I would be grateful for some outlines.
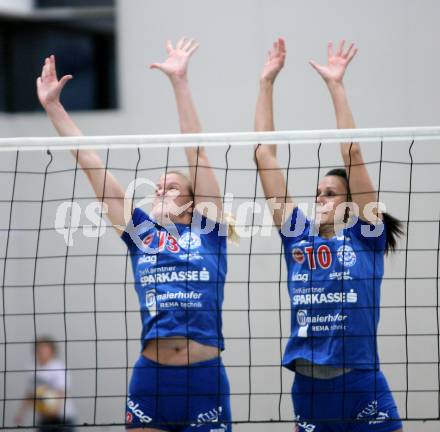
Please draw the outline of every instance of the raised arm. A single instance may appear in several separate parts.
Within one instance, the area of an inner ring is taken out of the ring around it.
[[[181,133],[200,133],[202,129],[194,103],[188,81],[188,67],[190,58],[197,49],[199,45],[196,41],[185,38],[181,38],[174,49],[173,45],[168,41],[166,47],[168,54],[168,58],[162,63],[155,63],[151,65],[151,69],[159,69],[168,76],[172,85],[175,94]],[[200,210],[203,211],[202,203],[213,203],[217,209],[217,218],[220,219],[222,214],[222,204],[220,188],[214,171],[211,166],[206,151],[202,146],[196,147],[186,147],[185,151],[189,167],[190,176],[195,198],[194,207],[199,206]]]
[[[87,176],[99,200],[104,202],[108,207],[108,217],[117,231],[121,234],[125,228],[124,211],[124,190],[109,170],[106,169],[98,153],[92,150],[81,150],[79,151],[72,151],[72,153]],[[41,75],[37,80],[37,91],[39,100],[49,117],[53,125],[60,136],[81,136],[82,133],[65,110],[60,101],[60,96],[63,89],[67,82],[73,78],[71,75],[67,75],[58,80],[56,70],[55,58],[53,55],[45,60]],[[126,204],[131,206],[131,202]]]
[[[273,219],[276,226],[280,228],[287,214],[294,206],[292,200],[288,195],[285,179],[277,161],[277,149],[276,145],[258,145],[255,150],[255,158],[266,199],[272,204]],[[255,122],[255,131],[274,131],[273,96],[274,83],[285,62],[286,52],[285,43],[283,39],[279,38],[273,45],[272,49],[268,52],[268,56],[260,78],[260,86],[256,109]]]
[[[345,72],[349,64],[356,54],[357,50],[353,43],[345,51],[344,47],[345,41],[341,41],[335,54],[332,43],[328,43],[328,61],[326,65],[320,65],[313,61],[309,61],[311,65],[320,75],[324,80],[327,86],[331,96],[336,114],[337,126],[340,129],[350,129],[356,127],[352,113],[349,105],[343,80]],[[382,217],[377,211],[364,213],[365,208],[368,204],[377,202],[377,193],[364,163],[360,146],[358,143],[341,143],[341,152],[349,181],[349,185],[353,201],[359,206],[360,217],[365,220],[372,223],[377,223],[377,219]]]

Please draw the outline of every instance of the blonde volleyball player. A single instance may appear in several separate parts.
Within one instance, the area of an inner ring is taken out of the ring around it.
[[[224,348],[221,311],[227,266],[226,246],[228,227],[219,221],[222,215],[222,204],[219,186],[204,148],[185,148],[189,169],[189,176],[177,171],[168,172],[161,176],[156,186],[156,194],[152,209],[148,214],[139,208],[134,209],[128,222],[124,217],[124,206],[131,206],[124,198],[124,190],[112,173],[108,171],[95,151],[81,150],[74,154],[96,193],[97,198],[108,206],[107,216],[129,249],[140,307],[142,328],[141,341],[141,354],[133,369],[126,407],[126,427],[135,430],[153,431],[157,430],[176,431],[196,430],[202,432],[214,429],[231,430],[229,383],[219,354]],[[187,71],[190,58],[199,46],[195,41],[183,38],[173,48],[171,41],[167,43],[168,57],[164,63],[153,64],[152,68],[162,71],[170,80],[175,94],[182,133],[199,133],[201,128],[188,84]],[[46,61],[37,83],[39,99],[60,136],[79,136],[81,132],[64,109],[60,101],[60,95],[64,86],[72,77],[68,75],[57,80],[55,65],[55,59],[52,55]],[[218,217],[206,218],[204,204],[215,206]]]
[[[385,432],[401,430],[402,426],[393,397],[384,376],[380,370],[376,337],[380,310],[380,287],[384,271],[384,255],[395,248],[397,235],[402,233],[399,222],[386,213],[378,211],[376,204],[378,196],[363,161],[359,144],[342,143],[341,153],[345,168],[328,172],[319,182],[316,200],[316,221],[308,220],[287,192],[285,180],[277,162],[276,145],[262,145],[256,148],[255,156],[266,198],[275,200],[273,218],[282,238],[288,271],[288,287],[291,300],[291,334],[284,354],[283,365],[296,373],[292,390],[292,398],[297,421],[297,430],[320,432],[328,431]],[[358,50],[352,44],[346,50],[342,41],[335,53],[331,43],[328,48],[328,61],[327,65],[311,64],[324,80],[330,93],[335,109],[338,128],[355,128],[343,82],[344,72]],[[273,87],[277,76],[283,67],[286,55],[285,42],[281,38],[275,42],[262,72],[256,112],[256,131],[274,131],[273,108]],[[347,208],[354,204],[359,208],[359,218],[347,217]]]

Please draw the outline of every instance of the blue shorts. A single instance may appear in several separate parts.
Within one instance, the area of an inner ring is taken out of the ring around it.
[[[401,429],[402,425],[395,402],[384,375],[378,370],[354,370],[333,379],[316,379],[296,373],[292,389],[292,398],[297,422],[296,431],[301,432],[389,432]]]
[[[220,358],[184,366],[165,366],[152,361],[141,355],[133,369],[126,406],[126,428],[151,428],[174,432],[178,431],[211,432],[231,432],[230,390],[225,368]]]

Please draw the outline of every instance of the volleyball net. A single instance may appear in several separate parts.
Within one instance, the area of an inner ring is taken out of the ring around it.
[[[319,180],[332,168],[342,167],[339,142],[359,142],[371,177],[388,212],[404,223],[405,236],[400,239],[395,253],[386,258],[381,294],[381,319],[377,336],[381,366],[387,378],[403,420],[440,421],[440,297],[439,287],[440,233],[440,128],[403,128],[224,134],[0,139],[0,316],[0,426],[5,429],[18,427],[15,419],[30,388],[36,389],[35,340],[50,336],[68,373],[68,384],[63,404],[73,406],[75,424],[93,426],[122,425],[126,422],[124,410],[128,386],[133,366],[139,356],[140,318],[129,253],[105,216],[105,212],[70,150],[96,149],[105,165],[134,199],[135,206],[153,194],[157,179],[167,171],[188,169],[183,149],[187,146],[205,146],[221,187],[223,203],[235,216],[240,243],[228,245],[228,270],[223,308],[223,330],[226,348],[222,356],[230,380],[233,423],[295,423],[291,399],[292,373],[281,366],[282,355],[290,334],[291,304],[287,288],[287,271],[280,239],[263,193],[254,160],[255,144],[278,144],[278,161],[287,181],[290,195],[312,214]],[[32,427],[38,420],[37,403],[33,403],[21,426]]]

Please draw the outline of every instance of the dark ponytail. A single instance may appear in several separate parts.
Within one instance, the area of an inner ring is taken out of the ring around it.
[[[402,222],[388,213],[384,212],[382,214],[383,218],[383,222],[385,226],[387,241],[385,252],[387,254],[395,251],[397,243],[397,238],[403,236],[404,234],[403,226]]]
[[[385,254],[395,251],[398,237],[404,236],[403,223],[388,213],[382,212],[383,222],[385,226],[386,234],[387,241],[385,249]],[[341,168],[331,169],[325,176],[336,176],[341,178],[345,180],[347,191],[347,201],[352,201],[351,193],[348,180],[347,174],[345,169]]]

